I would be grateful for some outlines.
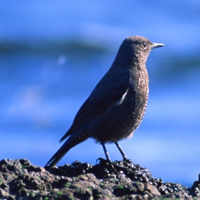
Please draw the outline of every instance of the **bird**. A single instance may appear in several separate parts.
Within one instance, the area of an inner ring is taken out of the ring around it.
[[[161,43],[154,43],[142,36],[131,36],[124,39],[110,68],[100,81],[80,108],[76,115],[70,128],[60,140],[60,142],[66,140],[59,150],[55,153],[45,166],[45,168],[50,168],[57,164],[64,155],[72,148],[78,144],[81,143],[89,138],[93,138],[98,143],[102,145],[107,160],[110,164],[111,162],[109,155],[104,144],[110,143],[114,143],[120,152],[124,160],[128,159],[118,143],[118,141],[131,137],[142,121],[146,109],[149,91],[149,78],[146,66],[146,62],[150,52],[152,49],[165,46]]]

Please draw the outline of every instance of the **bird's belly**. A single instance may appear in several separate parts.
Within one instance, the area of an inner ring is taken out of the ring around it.
[[[120,140],[128,137],[132,135],[134,131],[140,124],[144,115],[146,109],[147,101],[147,96],[142,95],[138,94],[133,98],[132,99],[130,93],[128,97],[122,104],[117,104],[112,106],[104,113],[100,116],[93,120],[93,122],[90,127],[90,135],[98,142],[105,142],[103,143],[110,142],[116,142]]]
[[[146,110],[147,101],[147,97],[142,96],[138,95],[136,99],[127,106],[126,111],[124,109],[124,111],[123,119],[121,119],[122,125],[123,126],[117,127],[119,131],[119,140],[124,138],[129,137],[133,135],[134,130],[136,130],[141,123]]]

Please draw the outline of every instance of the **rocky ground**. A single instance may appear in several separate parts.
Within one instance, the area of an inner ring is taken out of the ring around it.
[[[21,200],[32,199],[42,199],[46,200],[57,199],[72,200],[79,199],[83,200],[102,199],[166,199],[200,199],[200,176],[199,180],[194,182],[191,188],[185,187],[178,183],[163,183],[162,179],[153,178],[150,172],[146,169],[134,164],[130,161],[116,161],[111,164],[100,158],[97,165],[93,165],[76,161],[70,165],[69,164],[62,166],[46,170],[42,167],[32,165],[29,161],[24,159],[14,160],[9,160],[5,159],[0,162],[0,199],[12,200],[13,199]]]

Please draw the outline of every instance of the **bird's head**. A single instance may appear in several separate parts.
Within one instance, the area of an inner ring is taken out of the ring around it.
[[[162,47],[165,45],[161,43],[153,43],[146,38],[145,38],[141,36],[130,36],[132,37],[127,37],[123,42],[121,46],[120,45],[119,53],[125,57],[123,58],[128,60],[126,61],[130,61],[136,63],[145,63],[149,55],[150,51],[154,48]],[[121,59],[124,59],[121,57],[120,55]]]

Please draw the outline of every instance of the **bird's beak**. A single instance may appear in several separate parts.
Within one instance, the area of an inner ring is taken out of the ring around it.
[[[155,48],[162,47],[165,45],[161,43],[152,43],[151,47],[150,45],[151,49]]]

